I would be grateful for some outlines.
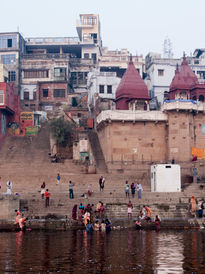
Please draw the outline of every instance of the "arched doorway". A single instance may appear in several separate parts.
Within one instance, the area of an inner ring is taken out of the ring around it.
[[[205,102],[204,101],[204,95],[200,95],[199,97],[199,101]]]

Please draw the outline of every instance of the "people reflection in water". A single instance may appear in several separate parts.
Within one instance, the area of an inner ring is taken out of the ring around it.
[[[22,231],[20,231],[16,233],[16,257],[15,255],[16,261],[16,266],[19,266],[21,262],[22,258],[22,245],[24,232]]]
[[[48,235],[50,234],[46,235],[44,243],[44,271],[49,271],[50,265],[50,235]]]

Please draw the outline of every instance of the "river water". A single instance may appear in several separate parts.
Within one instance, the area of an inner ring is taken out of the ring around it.
[[[129,273],[127,272],[140,273],[205,273],[205,231],[192,231],[188,230],[184,231],[159,231],[161,232],[149,231],[119,230],[111,231],[110,233],[96,232],[89,234],[84,231],[79,231],[39,232],[34,231],[26,232],[4,232],[0,233],[0,273],[104,273]]]

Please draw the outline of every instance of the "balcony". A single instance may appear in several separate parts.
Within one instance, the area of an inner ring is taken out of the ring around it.
[[[41,37],[37,38],[25,38],[26,44],[30,46],[31,45],[74,45],[79,43],[80,41],[78,37],[49,37],[51,38],[45,37]]]
[[[85,65],[89,66],[92,65],[90,66],[94,65],[94,61],[93,59],[89,59],[75,58],[70,58],[69,60],[69,64],[72,66],[81,65]]]
[[[22,54],[21,57],[23,59],[45,59],[43,60],[48,59],[65,59],[69,60],[70,54],[59,54],[61,53],[57,54],[59,53],[52,54],[48,53],[50,54]]]

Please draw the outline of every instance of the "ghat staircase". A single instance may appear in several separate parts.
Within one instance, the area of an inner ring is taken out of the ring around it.
[[[196,196],[198,200],[205,196],[205,189],[201,190],[198,185],[190,185],[184,192],[178,193],[151,193],[149,182],[138,175],[120,174],[107,174],[104,164],[101,165],[101,171],[97,174],[85,174],[84,169],[81,165],[74,164],[72,160],[67,160],[63,163],[51,163],[48,156],[49,150],[49,132],[47,126],[44,126],[36,137],[8,137],[1,149],[0,168],[0,173],[2,184],[1,194],[6,192],[6,182],[10,179],[13,183],[12,193],[19,196],[22,209],[27,216],[34,218],[42,218],[51,215],[64,218],[65,216],[70,218],[74,204],[80,204],[81,202],[85,205],[89,203],[96,205],[99,200],[105,203],[108,217],[123,218],[127,216],[127,204],[129,199],[125,197],[124,188],[125,179],[131,184],[133,181],[142,183],[144,191],[141,199],[130,197],[134,207],[133,212],[133,216],[137,216],[141,207],[145,204],[150,206],[153,210],[153,215],[158,214],[163,218],[175,217],[182,218],[188,213],[189,199],[191,195]],[[40,194],[40,186],[44,180],[51,194],[50,206],[46,209],[45,203]],[[69,199],[68,184],[70,180],[74,182],[74,199]],[[105,187],[103,192],[99,192],[99,178],[101,175],[105,176]],[[93,194],[89,199],[81,196],[87,193],[88,185],[92,184]],[[61,176],[60,185],[56,185],[56,178],[58,172]],[[95,134],[91,134],[90,140],[96,140]],[[98,141],[94,141],[96,146]],[[99,156],[99,161],[103,160]]]

